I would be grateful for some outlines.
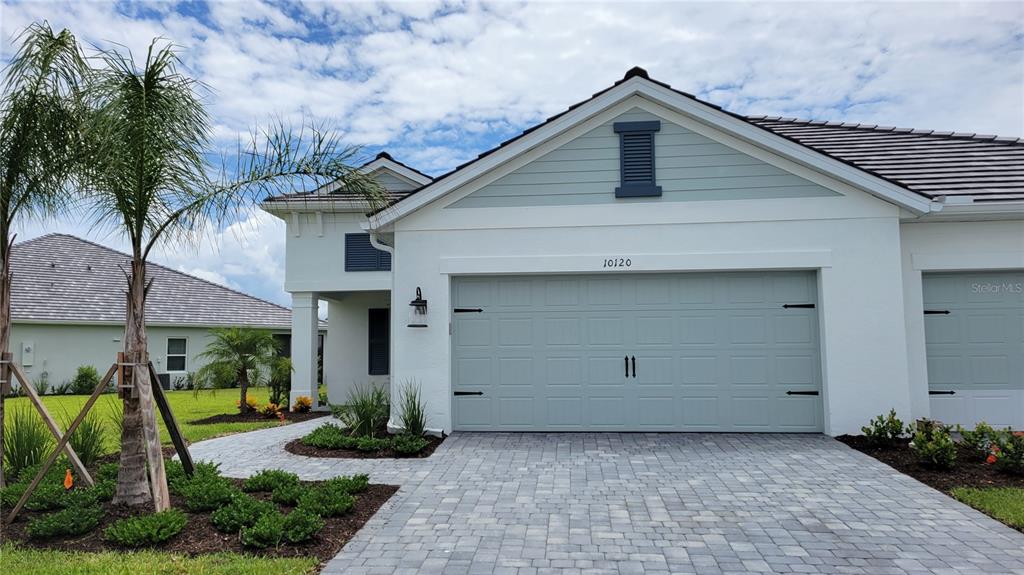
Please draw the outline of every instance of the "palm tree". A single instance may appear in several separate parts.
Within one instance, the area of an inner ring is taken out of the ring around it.
[[[70,195],[67,184],[75,160],[78,111],[75,101],[81,76],[85,66],[74,36],[66,28],[56,35],[46,22],[31,25],[18,36],[19,50],[6,68],[0,111],[0,242],[0,353],[9,352],[11,287],[10,255],[14,240],[11,229],[19,219],[51,216],[65,206]],[[0,392],[0,487],[4,486],[3,457],[4,397]],[[0,368],[0,378],[10,381],[9,371]]]
[[[159,246],[179,248],[200,243],[211,225],[221,225],[237,215],[238,211],[273,193],[339,180],[348,189],[363,196],[371,205],[380,206],[383,196],[378,186],[348,163],[358,150],[341,144],[336,137],[314,126],[294,131],[280,121],[271,130],[255,131],[246,146],[239,142],[237,163],[233,166],[223,165],[217,177],[209,164],[211,125],[203,100],[204,85],[178,71],[179,63],[172,46],[153,40],[142,63],[113,49],[97,54],[102,65],[90,73],[85,92],[86,117],[83,131],[87,158],[82,175],[87,200],[93,208],[96,224],[113,230],[126,237],[131,247],[130,268],[123,271],[128,285],[124,347],[131,392],[125,395],[119,472],[114,502],[130,505],[144,504],[151,496],[158,511],[167,507],[166,484],[147,369],[148,360],[144,305],[152,282],[146,278],[146,264],[153,249]],[[147,485],[146,463],[150,466],[150,481]]]
[[[208,361],[195,375],[197,383],[205,385],[218,379],[225,373],[231,373],[240,387],[240,414],[248,414],[247,393],[250,382],[250,375],[257,375],[274,369],[278,354],[278,345],[271,332],[265,330],[242,328],[217,328],[210,331],[214,339],[198,357]]]

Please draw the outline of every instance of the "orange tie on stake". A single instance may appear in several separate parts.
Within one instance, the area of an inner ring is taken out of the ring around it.
[[[65,478],[63,484],[66,490],[70,490],[73,486],[73,477],[70,469],[67,469]]]

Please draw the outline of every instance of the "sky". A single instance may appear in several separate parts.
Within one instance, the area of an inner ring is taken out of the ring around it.
[[[677,2],[270,2],[248,1],[180,2],[28,2],[0,0],[0,59],[9,61],[15,35],[33,21],[47,20],[54,28],[68,27],[89,49],[117,47],[141,55],[157,36],[175,44],[187,72],[210,87],[206,102],[214,124],[215,145],[229,149],[240,135],[273,118],[315,117],[339,129],[350,144],[362,146],[367,159],[380,150],[428,174],[440,174],[615,82],[632,66],[645,67],[651,76],[734,112],[1024,137],[1024,2],[801,3]],[[284,291],[284,223],[258,210],[240,214],[235,223],[215,231],[197,248],[158,251],[152,260],[287,306],[291,299]],[[124,238],[71,216],[55,221],[21,223],[19,241],[56,231],[78,235],[123,250]]]

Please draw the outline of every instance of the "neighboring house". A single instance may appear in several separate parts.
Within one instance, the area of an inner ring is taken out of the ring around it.
[[[433,429],[525,431],[691,431],[856,433],[872,417],[893,408],[905,419],[932,417],[951,423],[1024,426],[1024,141],[1013,138],[737,115],[653,80],[635,68],[616,84],[433,181],[385,157],[374,168],[418,189],[395,188],[396,202],[364,219],[350,196],[330,191],[268,199],[263,208],[288,222],[286,289],[294,296],[293,339],[297,393],[313,386],[317,300],[330,302],[325,378],[332,399],[343,397],[353,382],[368,381],[385,327],[370,328],[390,302],[387,346],[390,381],[420,385]],[[414,314],[417,295],[427,300],[425,316]]]
[[[79,365],[93,365],[103,375],[123,348],[126,283],[125,273],[130,267],[130,255],[69,235],[50,234],[14,245],[12,254],[13,288],[11,311],[13,321],[11,351],[33,382],[44,378],[52,387],[73,379]],[[146,311],[150,358],[160,374],[168,374],[172,381],[198,369],[203,364],[199,356],[211,339],[210,328],[232,326],[268,329],[276,332],[286,353],[289,347],[291,312],[286,308],[199,278],[149,262],[146,273],[153,285],[148,293]]]

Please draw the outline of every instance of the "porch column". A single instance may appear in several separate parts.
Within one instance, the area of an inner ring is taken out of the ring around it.
[[[292,292],[292,320],[291,355],[293,366],[292,384],[290,395],[290,405],[294,405],[297,398],[306,395],[312,399],[314,408],[318,406],[317,370],[318,354],[318,308],[319,298],[317,292]]]

